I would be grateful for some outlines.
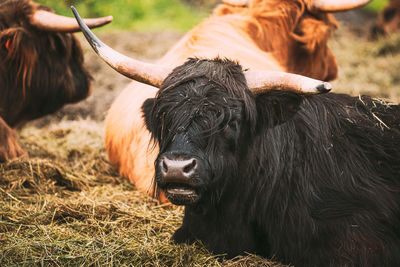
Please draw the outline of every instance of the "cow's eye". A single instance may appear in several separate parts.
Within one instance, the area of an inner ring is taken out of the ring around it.
[[[231,120],[227,125],[224,130],[224,132],[225,136],[229,139],[236,139],[238,137],[239,131],[239,121],[237,120]]]
[[[237,131],[238,129],[239,124],[237,120],[233,120],[229,122],[228,125],[229,128],[234,131]]]

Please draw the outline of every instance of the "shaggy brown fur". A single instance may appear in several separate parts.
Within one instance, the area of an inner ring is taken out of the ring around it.
[[[0,162],[19,156],[22,152],[15,139],[14,134],[10,128],[22,123],[56,111],[66,103],[76,102],[87,97],[90,92],[90,75],[83,65],[83,53],[78,41],[72,34],[66,33],[46,32],[36,28],[30,24],[30,16],[38,9],[47,10],[51,9],[27,0],[11,0],[7,1],[0,1]]]
[[[237,23],[236,27],[242,28],[263,51],[271,52],[280,65],[285,66],[286,71],[300,74],[324,80],[332,80],[336,78],[337,74],[337,67],[335,59],[327,46],[327,43],[332,31],[337,27],[337,22],[331,14],[319,12],[310,13],[312,1],[291,1],[273,0],[269,1],[261,0],[255,0],[250,2],[249,8],[242,8],[226,5],[219,6],[215,11],[215,15],[219,16],[233,14],[239,14],[248,19],[241,21],[236,21],[232,20],[232,23]]]

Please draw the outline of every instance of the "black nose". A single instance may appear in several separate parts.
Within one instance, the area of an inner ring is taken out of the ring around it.
[[[170,159],[166,157],[162,157],[159,162],[160,172],[163,179],[163,182],[168,183],[185,183],[195,174],[197,167],[197,160],[193,158],[183,160],[179,159]]]

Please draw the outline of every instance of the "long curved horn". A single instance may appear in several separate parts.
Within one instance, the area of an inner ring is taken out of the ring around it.
[[[80,31],[80,27],[74,18],[71,18],[55,14],[51,12],[43,10],[38,10],[33,14],[31,15],[30,20],[31,24],[39,29],[47,31],[58,32],[75,32]],[[113,17],[109,16],[107,17],[95,18],[85,19],[84,22],[91,28],[99,27],[107,24],[112,21]]]
[[[272,90],[276,90],[289,91],[301,94],[316,94],[325,93],[329,92],[332,88],[330,83],[317,80],[300,75],[282,72],[269,71],[255,70],[249,70],[244,72],[247,82],[248,87],[254,94],[258,94],[266,92]]]
[[[326,12],[334,12],[345,11],[357,8],[367,4],[373,0],[314,0],[312,4],[312,8],[315,10]]]
[[[98,55],[110,66],[120,73],[131,79],[154,86],[158,88],[160,87],[163,81],[172,70],[173,69],[164,66],[142,62],[128,57],[119,53],[106,45],[93,34],[81,18],[75,8],[71,6],[73,12],[84,35],[89,43]]]

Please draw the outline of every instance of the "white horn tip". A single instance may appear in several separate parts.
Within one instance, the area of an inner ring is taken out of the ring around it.
[[[106,16],[108,17],[104,17],[104,21],[108,22],[106,23],[112,22],[113,18],[113,16]]]

